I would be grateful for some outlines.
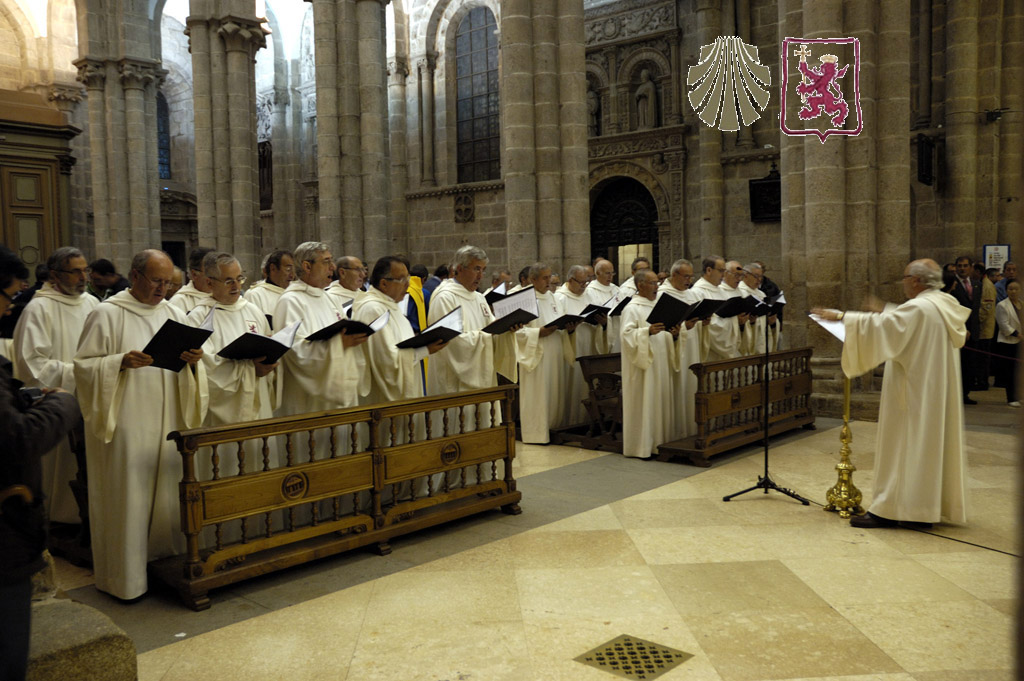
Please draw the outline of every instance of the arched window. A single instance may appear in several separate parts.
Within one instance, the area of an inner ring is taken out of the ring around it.
[[[461,21],[456,32],[456,109],[457,131],[457,170],[459,183],[500,179],[500,135],[499,112],[498,45],[496,19],[487,7],[478,7],[471,10]]]
[[[167,101],[162,93],[158,91],[157,96],[157,125],[158,147],[158,166],[160,179],[171,179],[171,153],[170,142],[169,113]]]

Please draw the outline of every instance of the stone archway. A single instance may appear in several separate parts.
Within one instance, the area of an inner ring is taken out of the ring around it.
[[[647,187],[636,179],[624,176],[615,176],[602,181],[592,189],[590,221],[591,241],[591,258],[604,257],[612,261],[619,273],[620,284],[629,274],[628,264],[637,253],[651,258],[653,267],[657,270],[659,266],[659,230],[660,218],[656,200]]]

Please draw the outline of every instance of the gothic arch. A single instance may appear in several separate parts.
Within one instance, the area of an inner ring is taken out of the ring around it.
[[[609,79],[607,73],[604,68],[592,61],[587,61],[585,64],[585,74],[588,80],[592,80],[596,82],[597,87],[603,89],[609,87]]]
[[[437,0],[429,10],[428,19],[420,25],[414,43],[418,46],[422,45],[422,52],[437,53],[439,60],[446,51],[450,50],[454,44],[454,28],[469,11],[477,7],[487,7],[492,13],[500,30],[501,22],[500,3],[493,0]]]
[[[665,187],[655,175],[640,165],[626,161],[612,161],[593,168],[590,173],[590,193],[591,207],[601,188],[610,181],[622,177],[627,177],[638,181],[649,191],[655,202],[660,222],[672,219],[671,206],[668,193]]]
[[[652,49],[645,47],[629,53],[622,62],[621,67],[618,72],[618,83],[623,86],[628,86],[639,79],[639,72],[644,68],[646,63],[654,64],[657,69],[656,73],[651,73],[653,81],[658,82],[672,74],[671,66],[664,55]]]
[[[34,36],[27,33],[30,29],[35,35],[39,34],[34,17],[27,16],[17,4],[8,0],[0,0],[0,19],[5,21],[16,39],[19,63],[18,74],[10,79],[18,84],[13,89],[34,82],[39,72],[36,56]]]

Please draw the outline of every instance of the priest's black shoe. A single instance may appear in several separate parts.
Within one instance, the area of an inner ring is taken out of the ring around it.
[[[928,529],[932,529],[932,523],[927,522],[909,521],[899,521],[899,526],[907,529],[922,530]]]
[[[899,523],[896,521],[881,517],[869,512],[862,516],[855,516],[850,519],[851,526],[859,528],[870,529],[888,527],[897,527]]]

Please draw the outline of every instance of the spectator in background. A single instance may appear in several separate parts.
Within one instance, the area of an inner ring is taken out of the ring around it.
[[[1017,267],[1014,262],[1009,261],[1004,264],[1001,280],[996,283],[997,303],[1007,298],[1007,285],[1012,281],[1016,281],[1017,277]]]
[[[423,283],[423,290],[432,293],[437,286],[443,281],[449,278],[449,269],[447,264],[442,264],[436,268],[432,276]]]
[[[113,295],[128,288],[130,284],[128,280],[117,272],[113,263],[109,260],[101,258],[94,261],[88,265],[90,281],[87,286],[87,291],[98,298],[101,302]]]
[[[995,314],[996,296],[995,286],[986,274],[985,269],[982,263],[975,263],[975,277],[981,290],[979,310],[979,336],[976,347],[983,352],[976,355],[977,373],[975,389],[985,391],[989,390],[989,378],[991,371],[990,353],[994,352],[994,340],[996,324]]]
[[[35,271],[36,282],[31,286],[27,286],[27,281],[23,282],[21,288],[14,296],[5,314],[0,317],[0,338],[11,338],[22,312],[35,295],[49,279],[49,268],[43,263],[36,266]]]
[[[171,279],[171,284],[169,285],[165,294],[165,300],[170,300],[182,287],[184,283],[184,273],[179,267],[175,266],[173,269],[173,273]]]
[[[996,350],[1003,357],[996,372],[996,387],[1005,387],[1008,406],[1019,408],[1021,404],[1017,392],[1016,378],[1019,367],[1021,335],[1024,324],[1024,305],[1022,305],[1020,282],[1012,281],[1007,285],[1007,298],[997,304],[995,314],[998,327]]]
[[[960,304],[971,311],[966,323],[968,334],[967,342],[960,348],[962,392],[964,405],[978,404],[968,395],[972,390],[977,389],[978,375],[976,352],[980,337],[979,315],[982,292],[981,282],[972,279],[973,269],[971,256],[961,255],[955,261],[955,286],[948,292],[955,297]]]
[[[425,313],[429,308],[429,302],[432,292],[428,290],[423,290],[423,285],[428,279],[428,271],[425,265],[417,264],[410,267],[410,276],[419,280],[418,289],[422,297],[423,309]],[[413,295],[412,292],[417,282],[412,282],[410,286],[410,294]]]

